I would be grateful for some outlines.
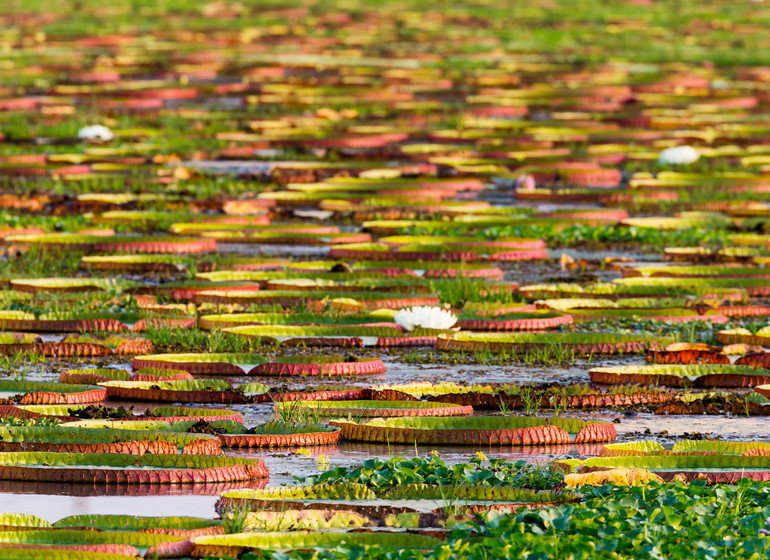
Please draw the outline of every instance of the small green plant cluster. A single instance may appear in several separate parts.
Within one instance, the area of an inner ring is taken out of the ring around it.
[[[511,461],[493,458],[488,460],[478,456],[463,464],[448,465],[436,453],[423,457],[406,458],[396,457],[386,460],[375,457],[363,461],[361,466],[352,468],[339,466],[312,477],[295,477],[298,481],[309,484],[340,483],[344,482],[364,484],[376,491],[380,491],[406,484],[458,485],[513,486],[539,490],[552,488],[562,482],[564,474],[548,466],[541,467],[521,461]]]
[[[448,535],[445,544],[426,552],[368,547],[339,548],[312,552],[300,551],[272,557],[320,560],[364,559],[369,560],[401,559],[484,560],[495,558],[512,558],[534,560],[565,558],[576,560],[610,560],[715,559],[760,560],[766,558],[770,549],[770,540],[764,532],[770,512],[770,485],[745,478],[735,485],[708,486],[699,480],[688,485],[652,483],[646,486],[632,487],[608,485],[582,488],[583,502],[533,510],[521,509],[513,514],[491,512],[480,515],[476,520],[456,526]],[[252,559],[265,557],[252,554],[242,557]]]
[[[117,288],[112,290],[90,292],[86,296],[74,297],[68,293],[47,293],[44,298],[33,298],[27,293],[10,290],[0,291],[0,308],[4,310],[28,312],[37,319],[44,317],[52,319],[62,319],[81,318],[96,314],[101,316],[110,314],[131,313],[137,313],[139,309],[136,299],[132,295],[118,292]],[[45,277],[46,273],[32,276]]]
[[[54,427],[62,423],[59,419],[51,417],[21,418],[9,416],[0,418],[0,426],[19,427],[31,426],[46,427]]]
[[[158,327],[149,328],[143,333],[144,337],[152,342],[155,351],[165,353],[196,352],[227,353],[250,353],[258,351],[258,342],[247,337],[229,336],[220,329],[208,332],[204,330],[165,326]]]
[[[468,302],[488,302],[511,303],[521,301],[520,297],[516,293],[504,289],[492,290],[490,284],[487,279],[459,276],[452,278],[442,278],[431,281],[430,286],[439,296],[442,303],[446,303],[454,307],[460,307]]]

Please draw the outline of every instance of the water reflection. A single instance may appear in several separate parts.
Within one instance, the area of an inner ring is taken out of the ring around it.
[[[175,485],[167,484],[139,484],[131,485],[66,483],[27,481],[0,481],[0,494],[31,494],[82,497],[117,496],[182,496],[187,495],[210,496],[217,496],[222,492],[233,489],[250,488],[262,489],[268,485],[270,479],[259,479],[254,481]],[[4,503],[0,502],[0,509],[4,510]]]

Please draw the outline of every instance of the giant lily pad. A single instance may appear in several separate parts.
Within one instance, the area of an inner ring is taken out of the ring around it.
[[[8,399],[18,404],[74,404],[104,401],[107,395],[106,390],[95,385],[78,385],[49,382],[17,381],[2,380],[0,384],[0,394],[5,395],[1,398]]]
[[[638,383],[679,387],[687,386],[692,387],[752,387],[766,383],[770,383],[770,369],[758,368],[747,366],[723,364],[657,364],[655,365],[635,365],[604,367],[593,368],[589,373],[592,382],[609,384],[628,383]]]
[[[540,390],[525,387],[508,385],[461,385],[454,383],[446,383],[435,384],[424,382],[374,386],[373,398],[388,400],[425,400],[469,405],[476,409],[486,409],[499,410],[502,405],[512,409],[525,409],[525,396],[539,403],[539,407],[590,408],[597,408],[670,402],[674,397],[672,393],[664,390],[645,388],[633,385],[614,385],[605,391],[588,385],[555,386]]]
[[[6,243],[18,245],[34,245],[61,251],[110,252],[133,253],[198,253],[216,250],[216,241],[212,239],[199,238],[165,237],[114,236],[108,237],[71,234],[46,234],[44,235],[23,235],[9,236],[5,238]]]
[[[309,346],[370,346],[379,345],[381,339],[402,338],[403,334],[402,330],[396,325],[392,323],[386,324],[341,325],[315,326],[269,325],[262,326],[251,325],[227,328],[222,330],[230,334],[260,339],[266,342],[278,341],[287,345],[294,345],[303,344]]]
[[[676,323],[692,321],[709,321],[715,323],[728,323],[728,318],[717,311],[707,311],[702,314],[695,310],[679,308],[653,308],[637,309],[629,308],[627,309],[572,309],[568,311],[575,321],[613,320],[627,318],[638,320],[661,321],[672,323]]]
[[[446,403],[433,403],[423,402],[368,400],[342,401],[336,400],[334,401],[304,401],[300,403],[285,403],[279,402],[274,405],[278,412],[282,409],[292,410],[299,406],[305,409],[309,415],[340,417],[390,417],[415,416],[419,417],[432,416],[461,416],[473,414],[473,407]]]
[[[128,380],[130,376],[128,371],[110,368],[91,368],[87,369],[77,369],[69,370],[60,374],[59,379],[59,383],[80,384],[86,385],[91,384],[97,384],[101,382],[113,380]]]
[[[410,534],[387,532],[371,532],[367,533],[347,532],[326,532],[321,531],[310,533],[284,532],[244,533],[216,536],[202,536],[193,538],[195,555],[206,556],[238,556],[243,553],[252,550],[278,549],[282,550],[320,548],[336,548],[342,546],[363,546],[384,547],[397,545],[401,549],[429,549],[439,545],[441,541],[432,537]]]
[[[646,456],[629,456],[592,458],[578,463],[581,470],[586,471],[619,468],[639,468],[648,470],[669,481],[678,475],[688,480],[706,480],[712,483],[732,483],[742,478],[764,481],[770,480],[770,456],[714,455],[648,455]]]
[[[572,316],[545,311],[535,312],[507,313],[500,314],[490,317],[466,314],[461,315],[455,326],[468,331],[495,331],[499,332],[545,330],[572,323]]]
[[[0,454],[0,480],[30,480],[103,484],[194,484],[257,479],[268,476],[264,462],[223,456],[197,455],[145,455],[140,457],[122,454],[104,454],[14,452]]]
[[[424,260],[459,261],[472,262],[482,260],[491,262],[548,259],[549,255],[547,250],[542,248],[528,249],[508,249],[501,247],[474,245],[415,244],[393,247],[380,243],[356,243],[332,246],[328,255],[333,258],[361,260]]]
[[[648,440],[605,445],[601,453],[602,457],[645,455],[742,455],[750,456],[759,455],[770,455],[770,443],[764,442],[692,440],[685,440],[676,442],[671,449],[667,449],[657,441]]]
[[[80,418],[91,419],[113,419],[117,421],[135,421],[139,422],[151,420],[162,421],[169,424],[179,422],[205,420],[209,422],[216,421],[228,421],[242,423],[243,419],[240,413],[232,410],[224,409],[177,406],[163,406],[152,408],[147,408],[143,414],[136,414],[130,409],[110,407],[96,407],[85,405],[23,405],[18,407],[21,411],[31,417],[41,416],[57,417],[68,420]]]
[[[16,290],[35,293],[40,292],[77,292],[100,291],[122,291],[138,285],[138,283],[117,279],[95,278],[38,278],[34,279],[21,279],[11,280],[11,287]]]
[[[340,439],[341,432],[338,428],[317,424],[291,424],[276,422],[270,422],[247,430],[241,426],[236,426],[236,429],[225,433],[220,433],[218,437],[224,447],[249,448],[276,447],[302,447],[310,445],[328,445],[337,443]]]
[[[193,298],[196,304],[207,303],[222,304],[303,306],[313,309],[324,309],[328,306],[361,311],[366,309],[389,308],[399,308],[417,305],[437,305],[439,301],[438,297],[428,294],[411,296],[397,293],[377,292],[369,292],[353,294],[346,292],[322,291],[278,290],[262,291],[235,289],[225,292],[218,287],[194,293]]]
[[[240,391],[232,388],[229,383],[219,380],[211,379],[207,380],[151,381],[113,381],[101,383],[106,389],[108,397],[113,399],[176,402],[188,403],[192,402],[207,403],[219,403],[228,404],[232,403],[259,402],[266,400],[268,387],[257,384],[249,384],[248,391]]]
[[[306,356],[286,357],[273,360],[267,360],[261,356],[250,354],[168,354],[136,357],[131,365],[135,368],[154,367],[180,369],[198,374],[293,375],[344,375],[381,373],[385,371],[385,367],[381,360],[375,359],[331,357],[327,356]]]
[[[344,484],[322,484],[310,486],[234,490],[223,493],[216,505],[217,512],[224,516],[235,511],[285,511],[293,509],[307,511],[346,511],[381,517],[408,512],[428,512],[441,513],[451,510],[446,501],[461,501],[470,512],[494,509],[516,509],[520,507],[540,507],[579,500],[575,493],[547,491],[540,492],[518,488],[495,486],[446,486],[423,484],[406,484],[382,491],[376,492],[360,484]]]
[[[685,292],[698,293],[707,292],[711,290],[743,290],[751,296],[760,297],[770,295],[770,278],[760,278],[752,277],[748,278],[700,277],[693,278],[685,277],[653,277],[649,278],[639,277],[630,277],[613,280],[614,283],[628,288],[653,290],[660,289],[677,289]]]
[[[577,354],[613,354],[641,352],[649,348],[656,348],[664,340],[642,335],[611,333],[545,333],[539,334],[473,333],[461,332],[451,336],[439,336],[436,346],[437,350],[454,351],[478,351],[489,350],[497,353],[506,352],[524,351],[531,349],[553,348],[555,346],[564,346]]]
[[[717,332],[717,339],[724,344],[746,344],[763,346],[770,345],[770,326],[759,329],[754,333],[744,328],[727,329]]]
[[[616,437],[615,428],[610,424],[570,419],[551,418],[474,416],[463,418],[400,418],[376,419],[363,423],[334,419],[330,424],[341,427],[344,440],[405,444],[493,445],[534,445],[581,442],[610,441]]]
[[[158,431],[136,430],[116,430],[94,428],[50,427],[28,426],[30,427],[0,426],[0,449],[5,452],[14,451],[28,451],[82,453],[127,453],[136,455],[153,454],[175,454],[180,451],[189,454],[220,454],[220,445],[217,437],[203,435],[191,436]]]
[[[633,284],[623,283],[599,283],[586,286],[575,284],[538,284],[519,287],[519,294],[528,299],[569,298],[594,298],[611,299],[649,297],[663,297],[667,298],[691,294],[720,300],[741,301],[745,298],[745,292],[741,286],[728,287],[722,286],[698,285],[686,282],[663,282],[652,285],[646,282],[637,282]]]
[[[503,280],[502,270],[496,266],[481,264],[423,261],[398,260],[394,261],[360,261],[356,260],[347,265],[354,273],[360,271],[383,274],[389,276],[412,276],[429,278],[448,277],[471,277],[488,278],[492,280]],[[319,273],[337,270],[346,268],[338,261],[311,261],[291,263],[287,267],[288,272]]]

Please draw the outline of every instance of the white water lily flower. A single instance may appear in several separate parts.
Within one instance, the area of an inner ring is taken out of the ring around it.
[[[108,127],[101,125],[93,125],[89,126],[86,126],[80,129],[78,133],[78,137],[83,140],[90,141],[109,141],[114,138],[114,134]]]
[[[429,329],[439,329],[444,330],[452,328],[458,319],[453,313],[438,307],[424,306],[416,306],[399,310],[394,317],[395,322],[406,330],[411,331],[419,327]]]
[[[690,146],[678,146],[663,150],[659,155],[659,163],[663,164],[684,165],[693,163],[700,158],[700,153],[694,148]]]

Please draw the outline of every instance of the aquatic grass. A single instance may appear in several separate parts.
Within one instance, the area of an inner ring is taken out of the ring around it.
[[[320,424],[323,417],[320,405],[314,407],[310,403],[298,399],[289,401],[273,399],[273,414],[276,422],[286,425],[293,426],[313,424]]]
[[[195,328],[183,328],[164,325],[149,327],[142,335],[153,343],[154,350],[158,353],[179,353],[198,352],[221,353],[255,353],[259,351],[259,341],[245,337],[231,336],[219,329],[215,329],[211,331],[205,331]]]
[[[502,366],[514,364],[521,364],[529,366],[538,365],[549,365],[570,366],[582,362],[591,363],[593,355],[580,356],[568,345],[554,342],[540,347],[529,347],[522,349],[506,349],[496,352],[486,348],[469,354],[463,351],[438,352],[413,349],[403,354],[401,358],[405,363],[414,364],[436,364],[449,365],[466,364],[497,365]]]

